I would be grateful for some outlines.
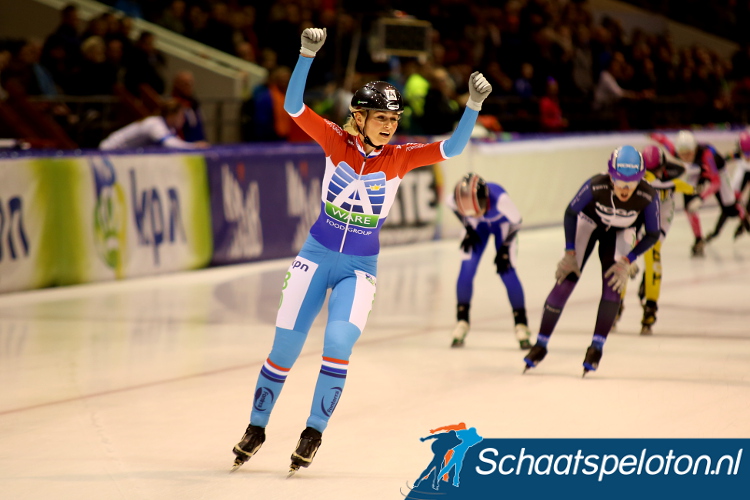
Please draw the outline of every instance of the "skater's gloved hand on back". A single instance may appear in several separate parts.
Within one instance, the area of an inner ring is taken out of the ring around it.
[[[470,96],[467,102],[466,106],[471,109],[478,111],[481,111],[482,103],[485,100],[492,90],[491,86],[485,77],[479,72],[477,71],[472,73],[469,80],[469,90]]]
[[[465,227],[466,233],[460,245],[463,252],[468,253],[472,251],[477,245],[481,243],[481,239],[479,235],[472,226],[467,224]]]
[[[497,255],[495,259],[495,263],[499,274],[503,274],[512,268],[510,261],[510,257],[509,250],[508,246],[502,245],[498,250]]]
[[[613,288],[614,291],[620,293],[625,287],[628,278],[630,274],[630,268],[631,264],[627,258],[623,258],[614,263],[606,272],[604,276],[605,278],[609,277],[608,285]]]
[[[566,251],[565,255],[558,264],[555,274],[555,278],[560,285],[570,273],[575,273],[577,277],[580,277],[581,273],[575,253],[571,251]]]
[[[301,48],[300,53],[305,56],[310,57],[314,57],[325,41],[327,34],[326,28],[321,29],[319,28],[307,28],[302,32],[301,39]]]

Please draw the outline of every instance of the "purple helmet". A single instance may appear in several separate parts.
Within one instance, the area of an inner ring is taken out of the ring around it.
[[[657,169],[664,165],[666,160],[665,155],[663,151],[660,147],[654,145],[650,145],[645,147],[642,151],[642,155],[644,164],[646,170],[652,171]]]
[[[739,134],[738,144],[741,152],[746,155],[750,155],[750,132],[744,131]]]
[[[645,176],[645,169],[643,159],[640,153],[632,146],[626,145],[614,150],[611,155],[608,164],[608,172],[612,180],[618,180],[628,182],[640,181]]]

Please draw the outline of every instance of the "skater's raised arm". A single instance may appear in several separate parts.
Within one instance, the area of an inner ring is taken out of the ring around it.
[[[442,147],[445,157],[450,158],[459,155],[464,149],[470,138],[478,115],[484,101],[492,91],[492,87],[486,79],[480,72],[476,71],[470,76],[469,83],[469,88],[470,96],[467,102],[466,107],[457,127],[449,139],[444,141]]]

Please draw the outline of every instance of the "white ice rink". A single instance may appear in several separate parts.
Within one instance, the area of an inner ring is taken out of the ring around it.
[[[750,236],[731,241],[736,221],[730,221],[701,261],[688,257],[692,238],[685,216],[679,212],[663,249],[664,279],[655,336],[639,337],[641,311],[636,294],[638,282],[630,282],[624,317],[608,341],[599,370],[582,379],[582,359],[591,338],[600,293],[599,264],[594,254],[551,339],[549,355],[539,367],[522,376],[523,354],[514,340],[512,316],[504,286],[494,273],[493,254],[485,255],[475,285],[471,331],[464,349],[449,348],[455,312],[455,282],[459,264],[456,240],[385,249],[381,255],[376,303],[365,332],[353,351],[346,389],[313,465],[287,481],[288,460],[306,420],[320,363],[325,307],[288,381],[267,430],[267,440],[260,452],[237,472],[229,474],[234,457],[231,450],[247,426],[255,380],[271,345],[282,278],[290,259],[122,282],[0,295],[0,498],[7,499],[363,499],[401,498],[400,489],[413,482],[432,456],[428,444],[417,440],[439,426],[465,422],[487,438],[536,437],[750,437]],[[543,303],[553,284],[553,273],[564,243],[561,226],[521,233],[518,271],[525,290],[532,331],[538,327]],[[704,231],[712,227],[718,212],[702,211]]]

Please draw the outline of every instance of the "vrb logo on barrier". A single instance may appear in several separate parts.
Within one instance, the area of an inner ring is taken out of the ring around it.
[[[311,179],[307,188],[299,170],[295,167],[294,162],[288,161],[285,166],[286,170],[287,200],[287,212],[290,217],[300,217],[295,230],[292,246],[292,250],[299,251],[306,240],[310,228],[314,223],[318,217],[320,212],[320,180],[316,178]]]
[[[245,193],[226,163],[222,168],[221,182],[224,216],[227,222],[233,223],[232,236],[228,256],[232,258],[243,258],[260,256],[263,252],[264,245],[260,215],[260,190],[257,182],[250,182]]]
[[[28,257],[30,249],[29,241],[26,234],[23,221],[23,202],[21,197],[15,196],[9,199],[6,206],[4,200],[0,199],[0,263],[8,256],[12,261],[22,257]]]

